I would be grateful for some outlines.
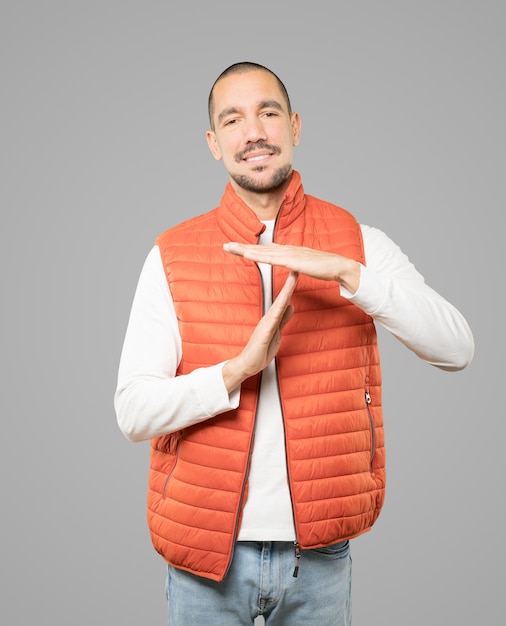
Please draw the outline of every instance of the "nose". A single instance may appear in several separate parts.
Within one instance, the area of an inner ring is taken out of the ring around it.
[[[263,140],[265,141],[267,138],[265,128],[261,120],[258,116],[253,116],[248,118],[243,126],[244,132],[244,139],[246,143],[254,143]]]

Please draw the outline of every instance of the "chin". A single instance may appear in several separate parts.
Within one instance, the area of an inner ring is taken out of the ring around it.
[[[279,168],[266,178],[262,177],[258,178],[253,175],[248,175],[230,174],[233,180],[244,190],[259,193],[265,193],[273,191],[277,189],[283,185],[291,175],[292,171],[292,165],[288,165]],[[265,168],[259,167],[256,171],[261,175],[265,170]]]

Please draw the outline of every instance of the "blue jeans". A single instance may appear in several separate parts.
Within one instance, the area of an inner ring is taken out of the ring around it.
[[[325,548],[301,551],[298,576],[293,576],[296,561],[293,543],[287,542],[240,542],[236,544],[232,564],[224,581],[219,583],[202,578],[169,566],[167,578],[168,626],[251,626],[257,616],[263,615],[267,626],[351,626],[351,559],[349,542],[345,541]]]

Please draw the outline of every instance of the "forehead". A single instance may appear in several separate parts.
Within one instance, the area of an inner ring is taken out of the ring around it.
[[[283,109],[287,109],[286,101],[276,78],[268,72],[263,70],[256,70],[241,73],[231,74],[223,78],[216,83],[213,94],[214,106],[214,110],[215,114],[219,114],[221,110],[231,107],[241,108],[245,107],[256,106],[268,100],[272,100],[276,101],[281,105]]]

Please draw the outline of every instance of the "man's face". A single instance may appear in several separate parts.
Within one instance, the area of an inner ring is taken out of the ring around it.
[[[276,79],[268,72],[261,70],[237,74],[232,74],[222,79],[215,85],[213,97],[214,104],[213,113],[214,131],[207,131],[208,146],[216,160],[222,160],[233,184],[250,192],[265,193],[278,188],[291,175],[292,167],[293,147],[298,144],[300,133],[300,119],[297,113],[289,114],[288,106]]]

